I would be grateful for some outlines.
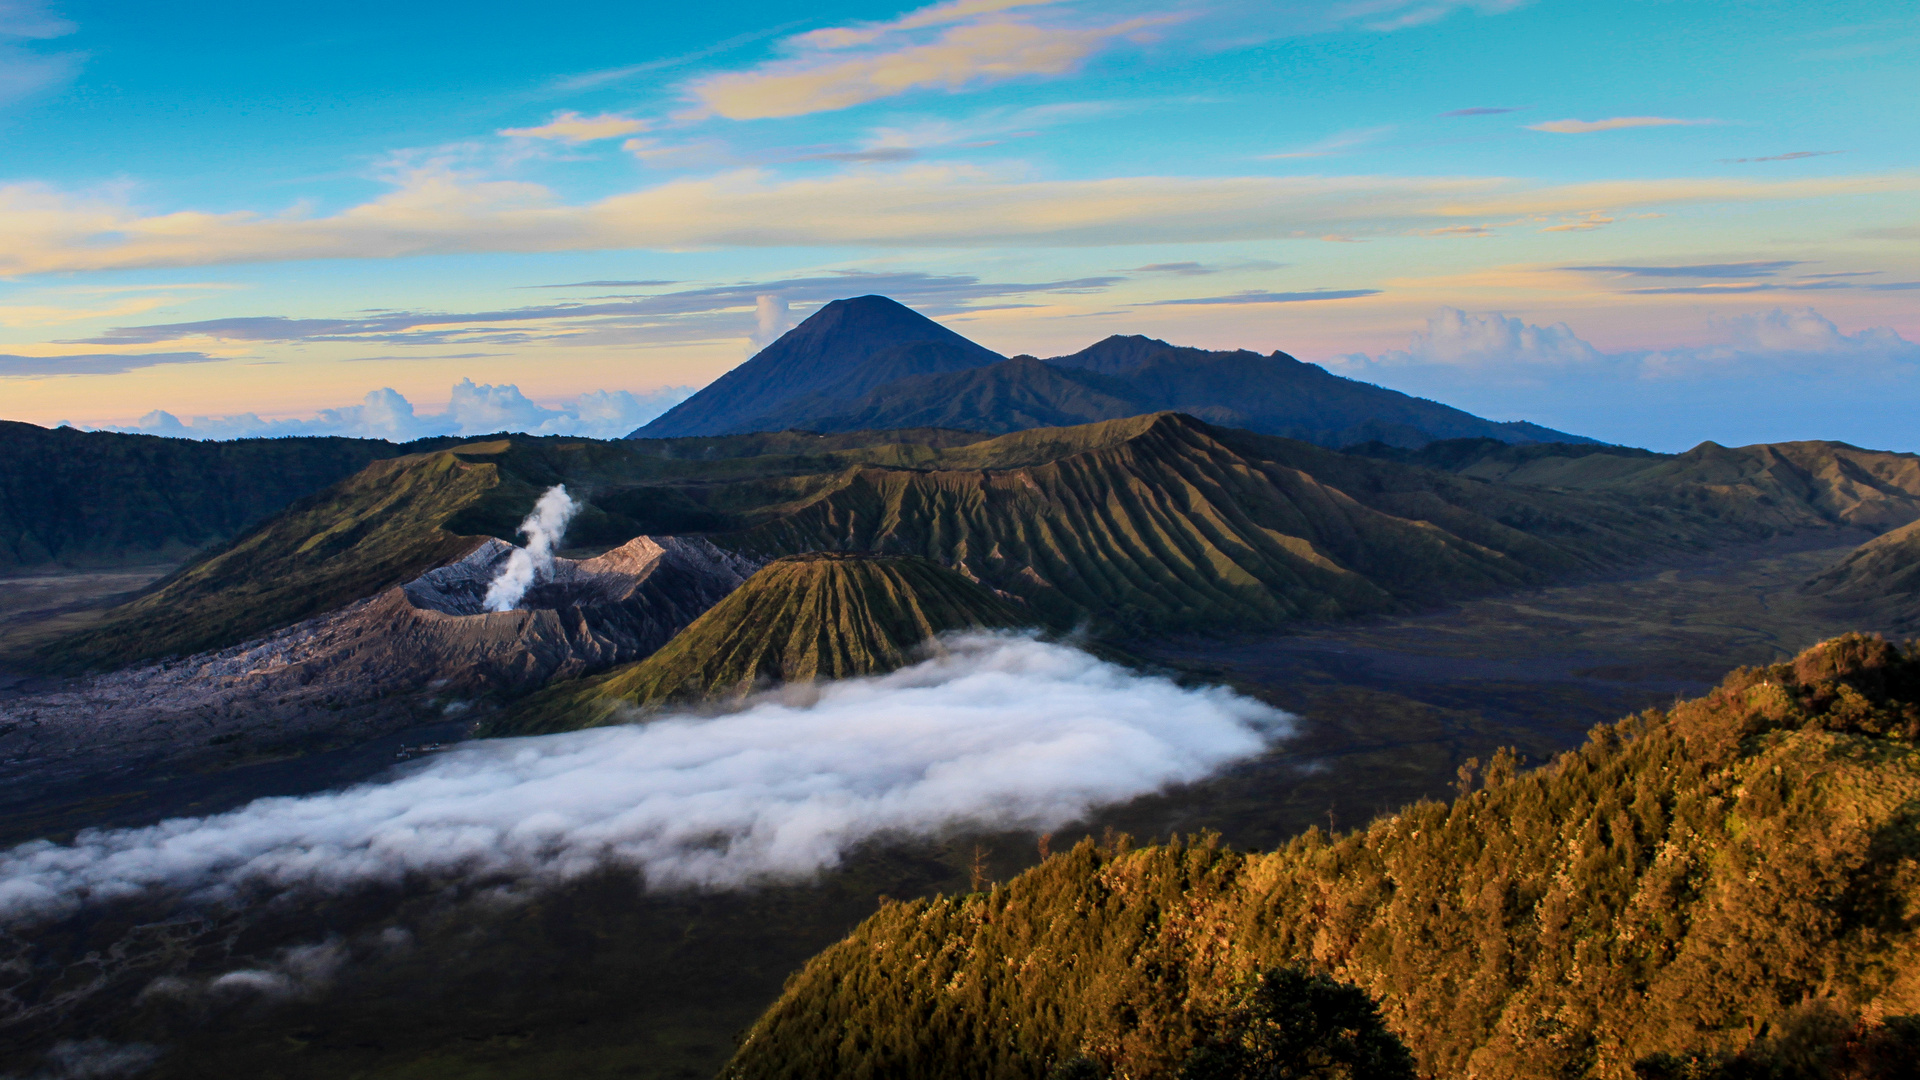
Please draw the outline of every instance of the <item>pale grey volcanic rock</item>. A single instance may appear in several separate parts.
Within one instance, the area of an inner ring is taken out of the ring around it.
[[[354,742],[445,716],[458,716],[474,697],[531,690],[555,678],[574,677],[647,656],[745,580],[761,564],[698,539],[642,536],[598,557],[580,561],[556,559],[552,577],[532,587],[518,610],[486,612],[482,600],[495,572],[513,549],[501,540],[488,540],[460,560],[367,599],[236,647],[0,696],[0,784],[30,775],[35,785],[134,765],[176,761],[188,768]]]

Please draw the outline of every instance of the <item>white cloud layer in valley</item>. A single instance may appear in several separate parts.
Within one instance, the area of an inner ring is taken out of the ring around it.
[[[1290,715],[1222,688],[1190,689],[1110,665],[1074,648],[1013,634],[973,634],[947,639],[947,654],[889,675],[827,684],[804,701],[769,696],[721,717],[682,716],[552,736],[480,742],[456,749],[398,778],[322,795],[264,799],[224,815],[170,820],[148,828],[82,831],[70,845],[36,841],[0,855],[0,919],[19,922],[67,913],[85,904],[160,893],[218,902],[301,888],[341,889],[420,877],[557,881],[615,863],[640,869],[651,887],[734,888],[813,875],[864,841],[891,836],[933,836],[958,828],[1057,830],[1091,809],[1201,778],[1227,764],[1259,753],[1292,730]]]

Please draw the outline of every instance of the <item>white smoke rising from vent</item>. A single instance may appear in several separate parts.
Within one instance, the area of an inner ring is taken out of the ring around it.
[[[552,575],[555,553],[571,519],[579,508],[562,485],[555,485],[543,494],[532,511],[523,521],[519,530],[528,540],[525,548],[516,548],[489,586],[484,602],[489,611],[502,612],[515,609],[533,584]]]
[[[1228,762],[1253,755],[1291,730],[1289,715],[1222,688],[1191,689],[1102,662],[1079,650],[1022,635],[977,633],[949,638],[948,654],[888,675],[826,684],[810,705],[769,698],[715,719],[687,717],[541,737],[480,742],[448,753],[398,779],[315,796],[265,799],[217,817],[176,819],[140,829],[83,831],[67,846],[38,840],[0,855],[0,921],[30,920],[153,891],[205,900],[233,899],[245,889],[342,888],[421,875],[560,880],[610,863],[639,867],[651,887],[727,888],[805,876],[835,865],[850,847],[878,836],[933,836],[961,826],[1052,831],[1082,818],[1089,809],[1203,777]]]

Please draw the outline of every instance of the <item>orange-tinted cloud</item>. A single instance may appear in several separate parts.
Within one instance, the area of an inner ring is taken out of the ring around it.
[[[1687,119],[1647,116],[1632,116],[1593,120],[1566,119],[1544,122],[1527,126],[1529,130],[1560,134],[1582,134],[1630,128],[1670,126],[1695,126],[1715,124],[1715,120],[1701,119]]]
[[[649,125],[646,121],[610,113],[589,117],[570,111],[561,111],[545,124],[533,127],[503,129],[497,133],[502,136],[556,140],[571,143],[581,143],[632,135],[647,129]]]

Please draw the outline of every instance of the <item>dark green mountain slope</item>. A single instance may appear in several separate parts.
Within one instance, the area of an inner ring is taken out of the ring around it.
[[[110,664],[229,645],[396,585],[492,536],[513,539],[520,519],[545,487],[562,482],[585,506],[569,534],[569,544],[612,546],[640,534],[705,534],[722,546],[765,558],[818,550],[920,555],[1029,602],[1036,617],[1062,627],[1090,618],[1107,633],[1273,626],[1300,619],[1324,619],[1530,585],[1674,544],[1696,545],[1739,532],[1681,506],[1640,508],[1610,496],[1501,485],[1212,426],[1177,414],[1158,414],[1077,427],[1035,429],[977,442],[944,432],[938,446],[878,442],[886,434],[823,438],[801,435],[655,440],[502,439],[389,461],[301,503],[177,574],[153,593],[113,613],[105,626],[57,645],[49,658],[64,666]],[[815,446],[821,450],[729,458],[718,454]]]
[[[774,560],[649,658],[598,677],[556,687],[524,704],[488,734],[525,734],[581,728],[615,720],[622,709],[682,701],[736,698],[765,687],[889,672],[919,659],[929,640],[950,630],[1016,627],[1030,621],[1017,607],[981,586],[922,558],[810,553]]]
[[[1908,621],[1920,626],[1920,582],[1920,519],[1913,523],[1885,534],[1859,547],[1840,563],[1808,583],[1807,590],[1849,600],[1892,602],[1908,609]]]
[[[1920,518],[1920,455],[1863,449],[1839,442],[1805,441],[1730,448],[1708,441],[1682,454],[1657,454],[1623,448],[1555,445],[1505,446],[1488,441],[1458,440],[1411,451],[1374,445],[1352,448],[1358,453],[1437,468],[1503,484],[1607,494],[1634,503],[1685,509],[1756,535],[1838,524],[1880,531],[1897,528]]]
[[[869,296],[833,301],[747,361],[634,433],[635,437],[654,438],[775,430],[794,425],[763,419],[790,401],[814,395],[817,401],[849,401],[886,382],[914,374],[949,371],[998,362],[1003,358],[884,296]]]
[[[483,538],[447,525],[457,513],[491,494],[502,482],[498,469],[449,452],[380,461],[327,491],[304,499],[214,553],[183,568],[143,596],[112,611],[106,624],[48,645],[42,659],[65,669],[112,667],[150,657],[187,654],[236,643],[379,592],[465,554]]]
[[[563,482],[584,506],[568,531],[569,545],[611,547],[637,536],[728,529],[833,485],[848,468],[862,463],[911,468],[938,458],[938,444],[978,438],[951,433],[911,433],[936,445],[881,442],[887,433],[822,438],[806,434],[687,440],[685,444],[522,437],[503,438],[383,461],[300,502],[177,572],[143,597],[110,612],[104,625],[52,644],[40,659],[58,668],[113,667],[143,659],[231,645],[370,596],[462,555],[488,535],[515,541],[519,523],[546,487]]]
[[[795,399],[756,422],[767,427],[802,427],[827,433],[876,428],[932,426],[1002,433],[1043,426],[1066,426],[1169,410],[1186,412],[1214,423],[1336,447],[1374,440],[1395,446],[1419,446],[1439,438],[1480,437],[1515,443],[1589,441],[1532,424],[1491,422],[1444,405],[1340,377],[1281,353],[1219,352],[1175,347],[1151,338],[1110,338],[1076,355],[1044,361],[1022,356],[995,365],[909,376],[875,386],[857,399],[825,394]]]
[[[1603,500],[1495,486],[1209,425],[1179,414],[1159,414],[1079,427],[1028,431],[942,452],[928,467],[914,470],[858,468],[751,529],[714,537],[721,544],[768,555],[816,549],[918,554],[1025,599],[1048,621],[1069,625],[1090,615],[1119,631],[1265,626],[1390,609],[1402,604],[1519,586],[1706,535],[1680,518],[1637,514]]]
[[[1415,1052],[1423,1075],[1511,1080],[1655,1077],[1886,1078],[1908,1075],[1920,1035],[1920,988],[1920,656],[1857,634],[1812,648],[1792,662],[1737,672],[1708,697],[1596,729],[1585,746],[1523,776],[1504,755],[1489,766],[1484,788],[1445,804],[1426,801],[1337,838],[1313,829],[1273,854],[1239,854],[1210,842],[1132,849],[1084,843],[992,891],[888,905],[789,981],[784,995],[748,1033],[725,1075],[741,1080],[832,1075],[1043,1079],[1061,1062],[1084,1055],[1097,1076],[1168,1076],[1255,970],[1299,962],[1361,986],[1381,1000],[1388,1023]],[[1718,1056],[1744,1055],[1716,1074]]]
[[[376,440],[333,438],[258,439],[216,442],[49,428],[0,420],[0,568],[43,564],[100,565],[181,558],[198,548],[224,540],[297,499],[351,475],[374,461],[411,452],[410,448]]]
[[[1035,429],[979,441],[955,432],[912,433],[935,445],[887,442],[899,432],[822,437],[794,433],[665,441],[508,438],[392,460],[304,501],[184,570],[95,630],[54,647],[60,665],[101,665],[232,644],[402,582],[491,536],[513,539],[519,521],[545,487],[562,482],[584,503],[568,543],[609,547],[640,534],[705,534],[723,546],[765,558],[816,550],[920,555],[1027,601],[1037,618],[1062,627],[1090,618],[1107,633],[1266,626],[1370,612],[1535,584],[1676,545],[1693,547],[1808,527],[1899,525],[1920,516],[1920,459],[1825,444],[1699,450],[1673,458],[1607,453],[1528,459],[1518,477],[1585,476],[1585,489],[1478,479],[1219,427],[1174,413],[1072,427]]]

